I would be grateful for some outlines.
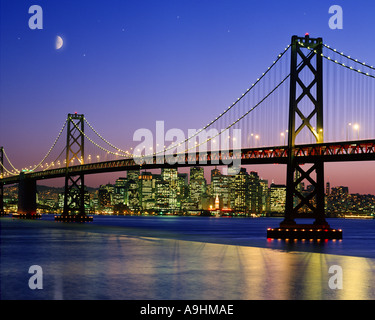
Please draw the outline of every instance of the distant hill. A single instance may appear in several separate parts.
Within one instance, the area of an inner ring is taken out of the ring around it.
[[[41,185],[37,185],[37,191],[40,192],[44,192],[49,191],[55,193],[59,193],[64,192],[64,187],[53,187]],[[91,193],[92,193],[99,189],[97,188],[87,187],[87,186],[85,187],[88,192]]]

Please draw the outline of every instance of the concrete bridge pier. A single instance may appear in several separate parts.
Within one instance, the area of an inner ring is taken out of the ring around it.
[[[18,208],[17,213],[22,217],[28,217],[37,216],[37,212],[36,193],[37,193],[36,180],[28,178],[25,174],[21,172],[20,177],[18,191]]]

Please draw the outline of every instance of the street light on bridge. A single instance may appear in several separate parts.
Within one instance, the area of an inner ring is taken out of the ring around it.
[[[356,132],[357,130],[357,137],[359,141],[359,127],[360,129],[359,123],[358,125],[357,123],[353,125],[353,128]]]
[[[283,132],[281,132],[280,135],[282,137],[283,141],[283,145],[285,145],[285,133]]]

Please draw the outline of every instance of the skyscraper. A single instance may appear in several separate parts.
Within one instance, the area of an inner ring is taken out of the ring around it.
[[[159,190],[160,188],[167,189],[162,191],[165,193],[165,194],[167,202],[168,203],[167,208],[172,211],[174,211],[177,209],[178,205],[177,194],[178,196],[178,170],[175,168],[162,168],[161,173],[161,177],[164,184],[159,186]]]
[[[282,213],[285,211],[286,193],[286,186],[284,185],[279,185],[272,183],[270,187],[270,210],[271,212]]]
[[[125,204],[125,198],[126,188],[127,178],[121,177],[115,181],[113,200],[113,204]]]
[[[193,178],[193,180],[204,179],[204,168],[202,167],[191,167],[190,170],[190,182]]]
[[[216,199],[217,196],[219,200],[219,205],[220,209],[225,208],[231,208],[230,199],[230,189],[231,183],[230,183],[232,176],[222,175],[220,171],[214,168],[211,172],[211,196]]]
[[[231,181],[231,205],[234,210],[238,212],[242,212],[243,213],[248,212],[249,189],[249,176],[245,168],[241,168],[238,174],[234,175]]]
[[[270,201],[268,184],[268,180],[259,179],[260,196],[261,200],[260,201],[260,205],[258,213],[266,213],[270,211]]]
[[[249,211],[253,213],[259,212],[261,209],[261,191],[258,173],[254,171],[251,171],[249,175],[249,192],[248,196],[249,200]]]
[[[198,207],[200,203],[202,195],[206,192],[206,181],[204,177],[204,169],[200,167],[191,167],[190,172],[189,195],[191,199],[197,206]]]
[[[330,182],[327,182],[326,185],[326,196],[330,195]]]
[[[142,173],[139,177],[139,182],[138,180],[139,188],[139,195],[140,205],[144,210],[151,209],[153,208],[155,203],[153,185],[153,181],[152,183],[153,178],[152,174],[149,172],[142,172]]]
[[[112,199],[114,192],[114,186],[110,184],[106,184],[108,185],[101,185],[99,188],[98,196],[99,202],[99,206],[103,208],[106,207],[108,207],[112,205]]]

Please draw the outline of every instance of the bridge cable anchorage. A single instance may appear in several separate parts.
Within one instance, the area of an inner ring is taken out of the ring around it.
[[[290,43],[284,50],[284,51],[277,56],[276,60],[274,60],[272,64],[267,69],[251,86],[251,87],[246,90],[243,94],[217,117],[202,128],[194,133],[194,134],[182,141],[176,143],[164,149],[164,150],[153,153],[152,155],[156,155],[172,149],[186,142],[195,137],[204,130],[211,126],[213,124],[217,121],[236,105],[261,81],[274,66],[284,55],[288,50],[291,46]],[[152,156],[150,155],[152,154],[148,155],[146,156]]]
[[[86,123],[95,134],[102,140],[110,146],[120,152],[128,155],[129,156],[133,157],[134,155],[127,151],[125,151],[115,146],[100,135],[93,127],[88,121],[85,117],[84,120]]]
[[[331,58],[332,57],[327,56],[322,53],[320,55],[327,60],[339,65],[348,69],[364,75],[368,77],[375,78],[375,76],[364,72],[359,69],[353,68],[352,66],[348,66],[343,63],[340,62]],[[303,46],[311,51],[312,51],[317,54],[318,54],[317,50],[315,50],[309,47],[310,46],[305,46],[305,44],[301,42],[298,43],[302,46]],[[356,62],[356,63],[360,63],[360,62],[354,60],[348,56],[342,55],[345,57]],[[371,69],[375,69],[374,68],[365,64],[361,63],[361,64]],[[337,52],[335,52],[339,54],[341,53]]]
[[[9,159],[5,151],[5,148],[3,148],[3,153],[5,156],[9,164],[13,169],[14,170],[18,173],[21,171],[14,167],[14,166]],[[7,171],[8,171],[4,166],[2,167]]]
[[[36,170],[39,166],[43,165],[42,164],[45,160],[50,154],[58,141],[63,131],[64,130],[67,123],[68,119],[67,119],[64,124],[58,135],[53,144],[43,159],[32,169],[29,171],[32,171]]]

